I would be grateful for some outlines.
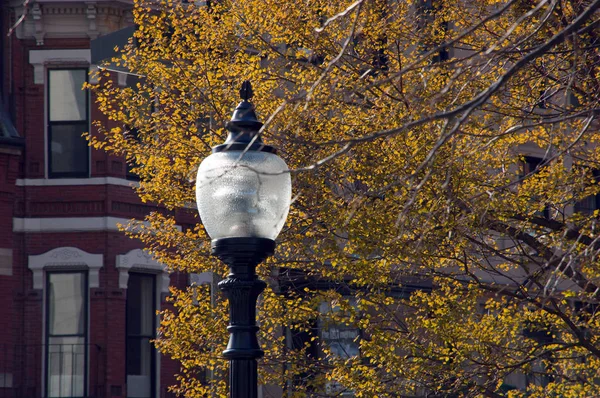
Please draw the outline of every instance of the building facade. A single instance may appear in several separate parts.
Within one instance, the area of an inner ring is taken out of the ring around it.
[[[172,274],[141,250],[141,243],[127,238],[117,227],[133,218],[140,219],[158,207],[141,203],[132,187],[137,183],[129,176],[125,159],[89,148],[81,133],[94,130],[91,120],[106,121],[94,105],[94,98],[81,88],[92,68],[90,41],[132,25],[132,2],[128,0],[36,0],[32,1],[8,0],[0,5],[1,54],[0,115],[0,347],[0,397],[168,397],[167,387],[175,383],[176,363],[159,355],[151,344],[159,320],[155,312],[165,307],[170,286],[184,287],[189,283],[187,274]],[[176,215],[181,227],[186,228],[198,222],[193,212],[180,211]]]

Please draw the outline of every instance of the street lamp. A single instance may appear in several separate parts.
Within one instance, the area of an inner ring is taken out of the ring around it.
[[[230,362],[229,380],[229,398],[257,398],[257,359],[264,355],[257,341],[256,308],[257,298],[267,285],[258,278],[255,271],[257,265],[266,258],[274,253],[275,241],[285,222],[291,201],[291,177],[285,162],[275,154],[275,149],[263,143],[258,133],[263,124],[257,120],[253,105],[248,101],[253,97],[250,81],[245,81],[240,91],[242,100],[234,111],[232,119],[225,125],[229,133],[225,143],[212,148],[212,154],[201,163],[197,174],[196,195],[198,210],[204,226],[211,239],[211,252],[229,266],[231,273],[218,285],[229,301],[230,324],[227,328],[230,334],[228,345],[223,354]]]

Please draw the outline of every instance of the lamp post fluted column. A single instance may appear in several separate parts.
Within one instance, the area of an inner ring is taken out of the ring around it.
[[[229,384],[230,388],[230,397],[257,398],[257,359],[261,358],[264,354],[259,345],[257,337],[258,327],[256,323],[256,305],[258,297],[266,287],[266,283],[258,278],[255,271],[256,266],[269,255],[273,253],[275,242],[269,239],[257,238],[230,238],[218,240],[212,244],[212,253],[217,256],[230,267],[230,272],[226,279],[219,283],[219,287],[225,294],[229,302],[230,323],[228,329],[230,336],[229,343],[222,355],[229,360],[230,370]]]
[[[225,143],[214,147],[211,155],[204,160],[198,170],[196,193],[198,208],[203,225],[212,239],[211,253],[229,266],[230,272],[218,286],[228,299],[230,322],[228,328],[230,335],[228,345],[222,356],[229,360],[229,398],[257,398],[257,360],[264,355],[258,343],[257,333],[259,329],[256,323],[256,305],[258,297],[266,287],[266,283],[257,277],[256,268],[263,260],[274,253],[275,240],[286,220],[291,200],[291,178],[285,162],[278,157],[274,148],[263,143],[258,133],[262,125],[257,119],[253,105],[248,101],[253,97],[250,83],[245,81],[240,91],[241,101],[235,110],[232,119],[226,124],[229,134]]]

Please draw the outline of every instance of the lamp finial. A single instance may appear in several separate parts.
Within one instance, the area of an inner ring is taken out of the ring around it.
[[[249,80],[245,80],[242,84],[240,91],[240,96],[242,100],[246,101],[250,100],[253,96],[253,93],[251,84]]]

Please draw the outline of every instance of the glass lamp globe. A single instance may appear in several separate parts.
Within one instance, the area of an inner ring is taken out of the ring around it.
[[[244,81],[240,91],[241,101],[236,108],[231,119],[226,125],[229,135],[224,143],[213,148],[213,153],[202,162],[198,170],[196,184],[196,198],[198,210],[204,227],[213,241],[229,238],[260,238],[274,241],[285,224],[291,201],[291,177],[287,166],[283,160],[276,155],[273,147],[263,144],[258,133],[263,124],[257,120],[253,104],[248,101],[253,95],[250,81]]]
[[[205,159],[199,167],[196,185],[196,195],[198,210],[206,231],[212,239],[240,237],[254,237],[275,240],[285,223],[291,201],[291,178],[287,166],[283,160],[272,152],[232,150],[214,153]]]

